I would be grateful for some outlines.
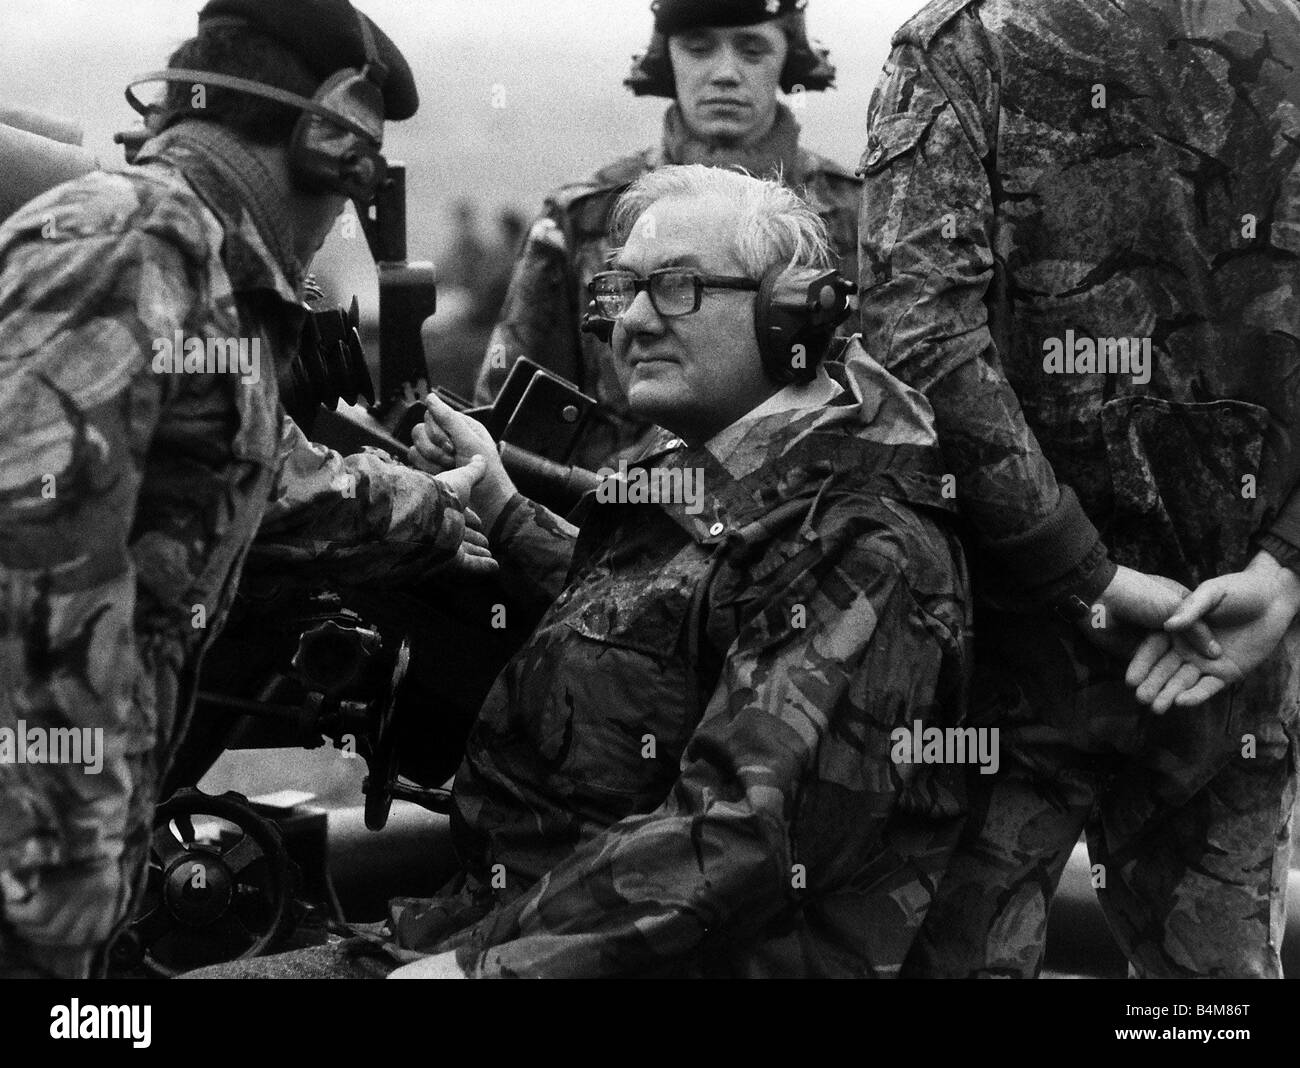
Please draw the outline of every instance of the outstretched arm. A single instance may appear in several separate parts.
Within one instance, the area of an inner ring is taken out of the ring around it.
[[[259,566],[306,570],[350,584],[400,584],[422,578],[448,564],[489,573],[496,568],[486,547],[486,536],[467,520],[466,498],[486,468],[482,461],[437,477],[397,462],[376,449],[345,456],[309,440],[292,420],[283,418],[281,434],[282,467],[259,532],[256,550]]]

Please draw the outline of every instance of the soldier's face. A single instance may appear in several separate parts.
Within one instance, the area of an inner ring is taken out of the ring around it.
[[[754,291],[705,289],[697,313],[667,318],[655,311],[647,291],[638,293],[633,304],[616,323],[612,342],[618,375],[633,413],[674,431],[691,445],[702,443],[762,402],[776,390],[763,374],[753,323]],[[740,221],[737,206],[721,198],[661,199],[644,212],[612,267],[632,271],[643,277],[662,267],[681,266],[706,274],[748,276],[734,246]]]
[[[298,211],[291,210],[296,226],[295,252],[300,263],[305,267],[309,266],[331,233],[347,202],[345,197],[335,194],[299,194],[297,198]]]
[[[744,147],[763,138],[771,128],[776,114],[778,88],[790,45],[784,32],[776,21],[738,27],[706,27],[673,35],[667,41],[676,84],[677,100],[688,128],[696,137],[726,147]]]

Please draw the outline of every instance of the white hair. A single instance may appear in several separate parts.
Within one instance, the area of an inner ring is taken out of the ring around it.
[[[736,251],[749,276],[759,280],[773,266],[783,266],[786,272],[801,274],[826,271],[837,266],[825,223],[801,197],[779,182],[761,179],[736,170],[694,164],[666,166],[650,172],[631,185],[619,199],[612,214],[611,236],[617,245],[625,241],[639,219],[653,204],[666,199],[719,198],[739,208],[739,222],[735,240]]]

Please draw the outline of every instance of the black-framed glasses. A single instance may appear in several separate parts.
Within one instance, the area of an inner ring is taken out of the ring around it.
[[[616,270],[597,273],[588,284],[590,296],[603,317],[612,320],[622,317],[630,308],[641,291],[648,291],[652,306],[659,315],[666,318],[689,315],[700,310],[703,292],[707,288],[758,291],[761,283],[749,278],[703,274],[686,268],[667,267],[652,272],[645,278],[630,271]]]

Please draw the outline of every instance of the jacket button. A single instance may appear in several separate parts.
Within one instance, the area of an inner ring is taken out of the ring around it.
[[[721,535],[725,529],[725,525],[721,522],[715,522],[709,529],[709,535],[715,537]]]

